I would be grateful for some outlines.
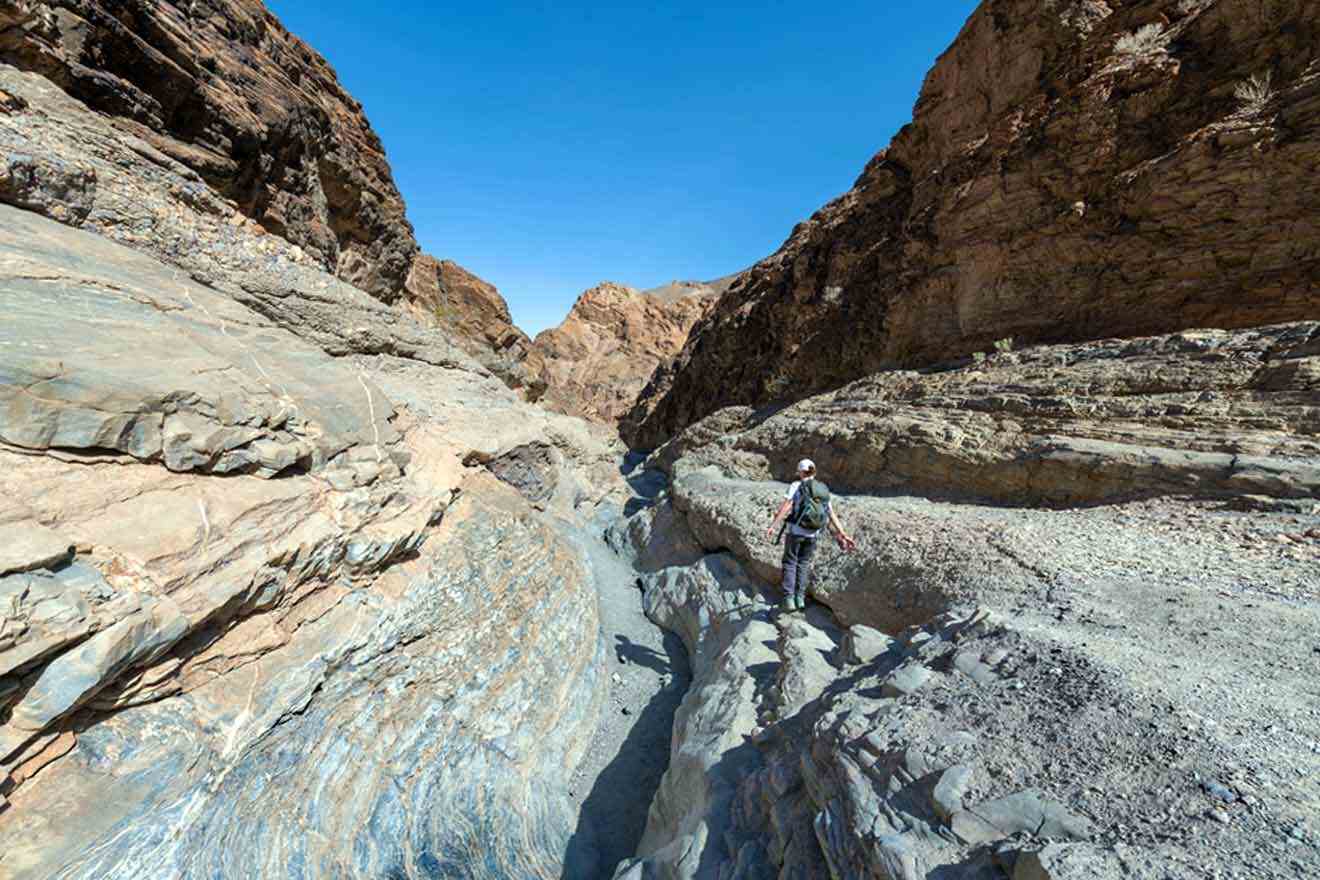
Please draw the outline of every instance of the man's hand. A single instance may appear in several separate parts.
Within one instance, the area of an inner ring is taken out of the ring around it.
[[[836,536],[838,545],[845,552],[854,552],[857,546],[856,542],[852,537],[842,534]]]

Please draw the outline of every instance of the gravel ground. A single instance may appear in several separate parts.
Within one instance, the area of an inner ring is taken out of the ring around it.
[[[1301,512],[1234,510],[1220,504],[1164,499],[1071,510],[1017,509],[948,504],[916,498],[852,496],[844,506],[858,523],[889,508],[912,513],[913,523],[938,506],[971,531],[982,531],[1032,578],[1008,580],[984,597],[1017,634],[1007,679],[980,689],[963,682],[927,695],[933,726],[973,729],[984,744],[981,757],[997,795],[1031,787],[1094,822],[1098,841],[1123,854],[1138,876],[1160,877],[1159,864],[1177,878],[1320,878],[1320,506]],[[610,551],[600,535],[623,511],[608,510],[576,538],[598,575],[603,633],[610,650],[611,691],[599,730],[573,782],[573,797],[582,803],[581,831],[600,851],[598,876],[609,877],[616,862],[633,854],[668,756],[673,715],[690,681],[682,646],[645,619],[631,563]],[[647,477],[631,479],[636,495],[620,506],[633,513],[661,488]]]
[[[593,739],[572,780],[570,796],[580,804],[581,813],[574,845],[589,848],[593,854],[569,864],[596,863],[598,877],[611,878],[616,864],[634,855],[646,825],[648,809],[669,762],[673,718],[691,680],[688,661],[679,637],[658,628],[644,616],[637,575],[629,561],[615,554],[603,540],[604,529],[625,512],[621,508],[601,510],[590,528],[571,536],[590,561],[598,584],[602,634],[608,647],[609,696]],[[635,493],[624,505],[630,513],[647,503],[663,485],[657,474],[629,479]],[[574,874],[571,880],[592,880]]]
[[[1131,852],[1145,852],[1178,867],[1176,876],[1214,878],[1320,878],[1320,503],[1304,513],[1232,509],[1220,503],[1162,499],[1068,510],[991,508],[902,497],[847,499],[857,517],[888,506],[918,512],[935,506],[957,511],[957,520],[985,533],[1019,565],[1036,574],[1034,589],[993,591],[984,599],[1023,639],[1011,684],[946,694],[941,721],[974,730],[988,744],[981,758],[1006,791],[1032,786],[1096,822],[1100,842]]]
[[[1124,817],[1107,825],[1109,841],[1150,847],[1211,877],[1320,877],[1320,544],[1320,509],[1308,514],[1243,512],[1212,504],[1155,500],[1086,510],[1018,512],[1014,527],[1035,535],[1031,563],[1052,579],[1046,594],[1015,609],[1015,626],[1080,660],[1075,664],[1040,661],[1040,670],[1055,671],[1060,695],[1074,676],[1113,682],[1140,700],[1130,716],[1095,720],[1100,743],[1125,730],[1142,730],[1145,747],[1132,756],[1132,773],[1121,795]],[[1078,793],[1094,816],[1113,817],[1116,792],[1087,788],[1084,780],[1056,780]]]

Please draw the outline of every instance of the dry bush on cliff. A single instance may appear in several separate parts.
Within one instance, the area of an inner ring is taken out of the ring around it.
[[[1150,55],[1163,50],[1166,44],[1164,27],[1158,23],[1151,23],[1143,26],[1133,33],[1125,35],[1119,38],[1115,45],[1115,52],[1119,55],[1140,57]]]
[[[1273,96],[1273,91],[1271,85],[1273,72],[1267,71],[1261,74],[1256,74],[1236,87],[1233,94],[1242,104],[1242,110],[1253,114],[1259,113],[1269,102]]]

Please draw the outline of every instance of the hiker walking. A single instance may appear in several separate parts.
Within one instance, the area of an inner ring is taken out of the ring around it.
[[[784,594],[781,607],[785,612],[804,609],[810,573],[810,562],[815,550],[817,536],[822,529],[827,527],[842,550],[850,552],[856,549],[856,542],[846,534],[833,510],[828,488],[815,478],[816,466],[810,459],[803,459],[798,465],[797,472],[798,480],[792,484],[766,532],[767,541],[774,534],[776,527],[787,517],[787,537],[782,558],[782,588]]]

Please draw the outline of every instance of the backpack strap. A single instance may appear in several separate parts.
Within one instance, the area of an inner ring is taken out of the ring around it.
[[[806,509],[806,498],[811,497],[809,485],[813,482],[813,478],[809,478],[800,482],[799,487],[794,497],[794,504],[797,508],[796,517],[791,524],[798,527],[802,519],[805,515]]]

